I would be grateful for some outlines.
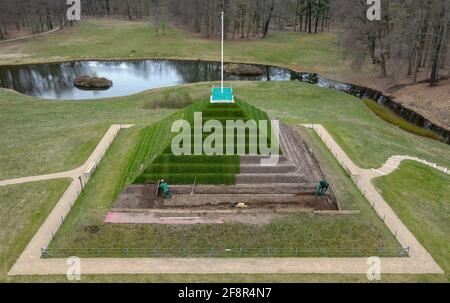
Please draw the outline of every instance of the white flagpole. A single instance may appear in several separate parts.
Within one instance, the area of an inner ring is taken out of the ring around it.
[[[222,34],[221,43],[221,91],[223,94],[224,82],[224,12],[222,12],[221,15],[221,23],[222,27],[221,36]]]

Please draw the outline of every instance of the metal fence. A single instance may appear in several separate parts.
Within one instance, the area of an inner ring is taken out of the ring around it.
[[[327,247],[315,248],[275,248],[271,247],[263,248],[235,248],[185,249],[138,248],[99,248],[49,248],[40,250],[42,258],[65,258],[73,256],[88,258],[152,258],[238,258],[265,257],[283,258],[294,257],[369,257],[373,256],[382,257],[405,257],[409,256],[409,248],[391,248],[381,247],[374,249],[352,248],[331,248]]]

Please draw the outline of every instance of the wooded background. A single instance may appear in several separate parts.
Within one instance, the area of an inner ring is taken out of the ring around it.
[[[272,31],[298,31],[316,34],[326,31],[337,32],[340,36],[341,45],[352,58],[356,65],[362,65],[368,58],[379,68],[381,76],[386,76],[396,70],[402,70],[416,81],[421,70],[428,70],[430,85],[435,85],[439,80],[440,71],[446,68],[449,55],[450,0],[382,0],[382,21],[369,21],[366,16],[368,7],[366,0],[81,0],[83,17],[101,18],[115,16],[132,20],[149,19],[157,35],[165,35],[167,26],[171,24],[202,35],[207,38],[217,36],[220,31],[220,12],[225,11],[225,30],[227,39],[263,39]],[[65,0],[0,0],[0,39],[7,39],[11,31],[29,30],[34,34],[60,27],[74,25],[65,18],[68,7]],[[395,62],[395,66],[391,67],[390,62]],[[399,64],[406,68],[400,69]]]

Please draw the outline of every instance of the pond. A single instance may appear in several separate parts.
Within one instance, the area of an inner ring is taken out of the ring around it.
[[[47,99],[68,100],[95,99],[112,97],[125,96],[151,89],[167,87],[188,83],[216,81],[220,81],[220,62],[174,60],[134,60],[130,61],[78,61],[58,63],[11,66],[0,66],[0,87],[13,89],[23,94]],[[259,76],[239,76],[225,73],[225,81],[247,80],[258,81],[278,81],[287,80],[304,82],[347,93],[360,98],[367,98],[385,106],[404,119],[409,122],[438,134],[444,142],[450,143],[450,131],[436,125],[419,114],[406,108],[399,103],[377,91],[369,88],[331,80],[314,73],[302,73],[280,67],[256,65],[265,72]],[[113,86],[106,90],[84,90],[74,87],[73,82],[75,78],[84,75],[105,77],[113,81]]]

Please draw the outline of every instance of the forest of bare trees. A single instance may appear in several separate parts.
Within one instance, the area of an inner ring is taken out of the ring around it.
[[[385,77],[394,72],[401,72],[417,81],[419,72],[425,72],[432,86],[439,81],[440,71],[448,65],[449,49],[450,0],[398,0],[382,1],[382,21],[369,21],[366,16],[368,6],[366,0],[81,0],[83,17],[103,18],[112,16],[125,18],[131,20],[150,19],[156,32],[164,35],[166,27],[171,24],[208,37],[216,36],[220,30],[219,12],[225,11],[225,30],[227,39],[265,38],[271,30],[303,31],[311,34],[332,30],[341,34],[341,44],[356,64],[362,66],[368,59],[379,68],[381,76]],[[7,39],[10,31],[26,29],[34,34],[52,29],[58,26],[72,25],[66,18],[67,5],[65,0],[0,0],[0,39]]]
[[[271,28],[281,29],[290,28],[296,31],[306,31],[310,33],[316,33],[329,28],[330,19],[330,0],[173,0],[82,0],[82,15],[94,17],[122,16],[131,20],[153,17],[157,28],[169,22],[185,27],[194,32],[202,33],[209,37],[219,33],[219,12],[224,11],[226,18],[225,23],[227,38],[236,38],[265,37]],[[28,28],[36,33],[52,29],[56,26],[67,25],[65,18],[67,7],[65,0],[27,0],[23,1],[7,0],[0,0],[0,39],[5,39],[11,26],[17,29]]]

